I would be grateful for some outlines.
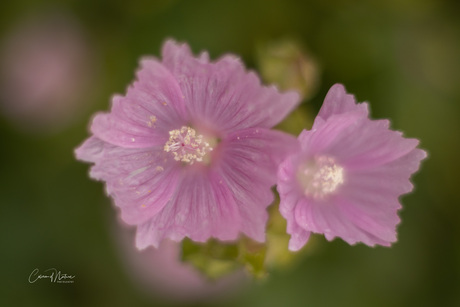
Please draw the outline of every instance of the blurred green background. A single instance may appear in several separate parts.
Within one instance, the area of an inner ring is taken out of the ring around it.
[[[273,41],[290,40],[298,42],[316,61],[319,73],[317,90],[302,105],[303,114],[311,120],[317,112],[328,89],[334,83],[340,82],[361,101],[370,101],[373,118],[390,118],[393,128],[404,132],[405,136],[419,138],[430,156],[422,165],[422,170],[414,176],[415,192],[402,198],[401,223],[398,229],[399,241],[391,248],[370,248],[364,245],[350,246],[338,239],[330,243],[319,236],[314,237],[312,247],[298,263],[284,269],[274,269],[268,280],[249,283],[233,295],[209,302],[189,302],[198,306],[460,306],[460,195],[459,190],[460,110],[460,3],[456,0],[296,1],[292,0],[222,1],[209,0],[131,1],[112,0],[38,1],[17,0],[0,3],[0,44],[3,49],[23,20],[58,12],[72,19],[84,41],[87,75],[75,82],[91,81],[74,94],[79,99],[65,122],[43,129],[29,117],[13,116],[4,110],[0,116],[0,248],[0,306],[165,306],[186,304],[170,302],[140,290],[129,276],[119,250],[113,230],[118,221],[116,212],[105,195],[103,184],[88,178],[88,165],[75,161],[73,151],[88,135],[87,127],[94,111],[108,110],[110,98],[114,93],[123,93],[133,78],[140,56],[159,55],[161,44],[169,37],[189,43],[195,53],[207,49],[213,59],[230,52],[240,55],[250,69],[260,70],[260,48]],[[27,279],[33,268],[47,269],[51,267],[76,276],[74,284],[55,284],[43,281],[30,284]],[[3,98],[0,103],[7,106],[12,98]],[[17,85],[16,91],[26,90]]]

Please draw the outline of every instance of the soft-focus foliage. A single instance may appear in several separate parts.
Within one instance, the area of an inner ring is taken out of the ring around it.
[[[309,129],[328,89],[335,83],[345,84],[348,91],[355,94],[358,101],[370,100],[373,118],[391,118],[393,129],[403,131],[406,137],[421,139],[421,145],[430,155],[421,172],[413,178],[415,192],[402,198],[401,225],[398,230],[398,242],[390,248],[347,245],[339,240],[329,242],[313,234],[299,259],[286,268],[273,269],[266,281],[244,285],[245,291],[207,305],[223,306],[456,306],[460,305],[460,245],[458,157],[460,150],[460,89],[457,84],[460,79],[460,5],[455,0],[299,1],[288,0],[252,1],[175,0],[169,1],[16,0],[0,3],[0,44],[2,51],[16,25],[27,16],[49,12],[63,11],[75,17],[95,53],[100,74],[93,82],[97,92],[81,102],[86,108],[62,129],[46,135],[31,134],[12,124],[5,113],[0,114],[0,134],[2,142],[0,169],[0,259],[3,285],[0,289],[0,306],[170,306],[168,302],[157,300],[142,293],[124,270],[124,259],[115,247],[117,238],[110,229],[116,214],[103,192],[102,184],[88,180],[88,166],[74,161],[73,150],[87,135],[87,122],[96,110],[106,110],[112,94],[124,92],[134,76],[134,69],[142,55],[156,54],[167,37],[189,42],[193,50],[209,50],[212,59],[226,53],[239,54],[249,68],[258,69],[257,49],[260,42],[276,42],[294,37],[314,58],[321,69],[317,94],[302,104],[299,113],[280,126],[296,135],[304,128]],[[75,283],[67,285],[52,284],[45,280],[30,285],[27,279],[34,267],[43,270],[51,267],[75,276]]]
[[[294,90],[298,91],[303,99],[309,99],[314,95],[317,89],[319,81],[319,70],[317,62],[297,43],[288,39],[262,44],[258,46],[257,60],[261,75],[266,82],[277,84],[282,90]]]

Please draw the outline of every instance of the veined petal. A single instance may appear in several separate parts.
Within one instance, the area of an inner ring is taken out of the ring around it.
[[[136,74],[137,80],[128,88],[127,97],[131,98],[132,102],[136,103],[143,107],[148,113],[152,113],[157,117],[159,121],[164,121],[166,126],[176,127],[178,122],[188,119],[186,101],[175,76],[161,63],[154,58],[144,58],[140,61],[141,67]],[[165,127],[164,130],[169,130],[169,127]]]
[[[162,210],[170,200],[176,191],[181,171],[179,168],[172,166],[164,168],[160,166],[148,166],[139,169],[131,173],[129,178],[125,179],[130,183],[120,187],[112,192],[115,197],[115,203],[121,210],[121,217],[127,223],[133,225],[137,225],[148,220]]]
[[[279,163],[285,159],[288,154],[299,149],[299,143],[292,135],[279,131],[260,128],[248,128],[230,133],[225,139],[225,156],[230,157],[241,154],[243,157],[252,159],[256,163],[264,164],[270,168],[270,172],[276,174]]]
[[[298,225],[305,230],[326,235],[325,236],[327,240],[332,240],[336,237],[340,237],[349,244],[354,244],[361,242],[371,246],[375,244],[385,245],[389,245],[388,242],[381,240],[362,230],[352,223],[341,211],[339,207],[340,203],[336,201],[327,203],[310,199],[302,199],[296,207],[295,214],[295,218]]]
[[[333,155],[339,158],[348,169],[365,169],[385,164],[404,156],[416,148],[419,142],[419,140],[404,138],[400,132],[390,130],[386,128],[386,122],[378,121],[372,121],[368,119],[363,119],[359,124],[344,131],[329,148],[329,152]]]
[[[162,211],[146,222],[138,226],[136,238],[136,244],[138,248],[143,249],[150,245],[157,246],[163,239],[168,238],[176,241],[180,241],[185,237],[189,237],[193,240],[203,242],[212,237],[222,240],[233,240],[237,238],[241,225],[241,218],[236,204],[230,191],[219,174],[216,172],[206,172],[196,171],[183,174],[182,181],[178,184],[176,192],[173,197],[163,209]]]
[[[82,143],[75,151],[76,158],[82,161],[89,162],[94,162],[102,160],[104,147],[104,142],[96,137],[92,136]]]
[[[350,94],[347,94],[344,86],[340,84],[336,84],[331,87],[326,96],[323,104],[315,120],[314,127],[319,124],[319,120],[326,121],[330,117],[334,115],[338,115],[349,112],[357,112],[361,114],[366,117],[368,116],[368,103],[361,103],[357,104],[354,96]]]
[[[240,60],[236,56],[227,55],[214,62],[210,62],[205,52],[198,59],[192,56],[189,46],[178,44],[172,41],[166,41],[163,50],[163,64],[169,68],[177,79],[187,102],[188,109],[192,117],[197,121],[202,121],[212,124],[218,124],[222,132],[251,127],[261,127],[269,128],[281,121],[300,101],[299,95],[295,91],[282,94],[277,91],[275,87],[263,87],[255,73],[246,71]]]
[[[340,210],[343,218],[351,222],[364,234],[371,235],[368,241],[362,241],[366,244],[372,246],[376,244],[387,246],[396,241],[396,226],[400,221],[400,219],[396,212],[401,207],[397,200],[393,199],[382,199],[378,200],[372,199],[371,201],[363,202],[363,199],[370,199],[365,196],[360,198],[353,199],[341,198],[337,202],[341,204]],[[375,241],[370,240],[374,237]]]
[[[175,191],[180,174],[180,170],[171,158],[160,147],[144,149],[135,149],[118,147],[110,144],[105,144],[104,148],[95,163],[90,172],[91,177],[96,179],[105,181],[108,194],[114,197],[115,203],[121,210],[122,219],[129,224],[136,224],[144,222],[159,212],[166,204],[172,196]]]
[[[278,169],[278,178],[277,189],[282,200],[279,208],[281,215],[287,220],[287,233],[291,235],[289,243],[289,250],[296,251],[303,247],[310,237],[310,232],[300,227],[295,220],[295,208],[303,196],[296,179],[296,175],[298,163],[298,156],[290,156],[281,163]]]
[[[299,155],[294,155],[287,158],[279,165],[277,176],[278,176],[277,189],[279,193],[283,198],[282,207],[281,205],[279,209],[281,214],[286,217],[293,211],[298,201],[302,197],[303,193],[297,180],[297,169],[299,165]]]
[[[153,59],[143,59],[141,63],[141,68],[137,73],[138,80],[128,90],[126,96],[114,96],[112,103],[112,109],[110,113],[100,113],[94,118],[91,129],[95,136],[111,144],[128,148],[143,148],[163,144],[167,139],[169,131],[186,123],[187,117],[183,95],[174,77],[162,64]]]
[[[320,154],[326,154],[334,157],[350,169],[364,169],[381,165],[405,155],[412,150],[418,145],[418,140],[403,138],[400,132],[389,130],[387,120],[372,121],[364,117],[358,112],[349,112],[339,115],[333,115],[318,128],[308,131],[303,131],[299,138],[302,148],[311,155]]]
[[[269,189],[276,183],[276,177],[277,167],[281,160],[285,157],[288,152],[299,145],[294,138],[284,133],[260,128],[251,128],[232,133],[227,137],[225,141],[221,163],[219,167],[224,180],[232,192],[241,214],[243,220],[242,231],[250,237],[258,241],[264,241],[265,237],[265,226],[268,216],[266,209],[274,200],[273,192]]]
[[[300,198],[297,198],[297,201],[292,209],[288,210],[285,209],[283,215],[287,222],[287,227],[286,232],[291,235],[288,246],[289,250],[293,251],[297,251],[301,249],[307,242],[310,236],[311,232],[301,227],[297,222],[295,216],[296,212],[295,209],[297,202],[301,200]]]
[[[340,197],[342,205],[341,210],[356,226],[380,239],[390,243],[396,241],[396,225],[400,222],[397,212],[401,207],[398,199],[400,195],[410,192],[413,187],[409,180],[410,176],[419,168],[420,161],[426,157],[426,153],[422,150],[416,149],[408,154],[392,162],[374,169],[350,173],[347,185],[343,190]]]
[[[329,151],[331,146],[338,142],[343,135],[351,134],[360,124],[364,119],[359,112],[349,112],[344,114],[332,116],[329,120],[325,122],[320,126],[309,131],[303,130],[299,136],[299,141],[303,151],[308,154],[313,155],[320,153],[325,153]]]
[[[291,218],[290,218],[288,223],[287,224],[287,233],[291,235],[291,237],[289,241],[288,248],[291,251],[297,251],[301,249],[308,241],[310,237],[311,233],[310,231],[307,231],[302,228],[295,222],[294,217],[294,213],[292,213]]]

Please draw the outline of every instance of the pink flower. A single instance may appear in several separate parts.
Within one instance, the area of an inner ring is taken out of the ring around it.
[[[338,236],[350,244],[362,242],[370,246],[377,244],[387,246],[396,241],[396,226],[399,222],[397,211],[401,206],[397,197],[411,191],[413,187],[409,180],[411,174],[418,170],[420,161],[426,157],[426,152],[417,148],[418,140],[403,138],[400,132],[389,130],[389,120],[369,120],[367,103],[356,104],[354,97],[346,93],[342,85],[336,84],[329,91],[311,130],[302,132],[298,138],[301,149],[294,152],[280,164],[278,175],[278,189],[281,198],[280,211],[287,220],[287,232],[291,235],[289,250],[298,250],[306,243],[311,232],[324,234],[329,241]]]
[[[71,15],[63,13],[49,13],[34,15],[23,20],[7,34],[1,45],[0,56],[0,109],[19,129],[31,132],[53,132],[63,128],[71,123],[79,114],[84,101],[88,101],[93,91],[92,82],[95,71],[92,61],[93,56],[83,30],[77,20]]]
[[[121,210],[121,217],[126,223],[137,226],[136,245],[141,249],[150,245],[157,246],[165,237],[178,242],[186,236],[196,241],[206,241],[210,236],[223,240],[235,240],[241,232],[258,241],[264,240],[267,217],[266,207],[274,200],[270,189],[276,182],[276,168],[288,151],[297,146],[295,139],[285,133],[269,130],[279,122],[297,105],[299,98],[296,93],[281,94],[273,87],[262,87],[257,76],[251,72],[247,73],[238,58],[228,55],[213,63],[205,51],[195,58],[186,44],[181,45],[169,40],[163,46],[161,62],[155,58],[143,59],[135,82],[129,87],[125,96],[114,96],[110,113],[96,114],[91,126],[92,136],[76,150],[77,159],[94,163],[89,176],[106,182],[107,191]]]
[[[211,280],[202,275],[190,264],[181,261],[181,244],[167,240],[163,240],[158,248],[148,248],[140,252],[132,246],[132,241],[134,233],[129,229],[123,228],[115,229],[114,234],[116,237],[120,252],[121,260],[127,274],[138,287],[138,288],[154,298],[161,298],[166,301],[181,302],[188,303],[202,301],[221,301],[230,297],[247,285],[247,276],[242,270],[238,270],[228,275],[216,280]]]

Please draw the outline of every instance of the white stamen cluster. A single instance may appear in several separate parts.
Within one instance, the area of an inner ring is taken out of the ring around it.
[[[344,170],[341,166],[337,164],[333,158],[326,156],[319,156],[305,163],[300,169],[298,175],[299,180],[304,190],[305,195],[310,196],[316,199],[321,199],[334,192],[340,186],[344,183]]]
[[[197,135],[195,130],[189,127],[184,126],[180,128],[182,129],[177,129],[169,131],[169,140],[165,143],[164,147],[164,151],[171,152],[174,156],[175,160],[187,163],[191,165],[196,161],[200,162],[203,161],[203,157],[209,152],[213,150],[207,142],[203,141],[203,135]]]

